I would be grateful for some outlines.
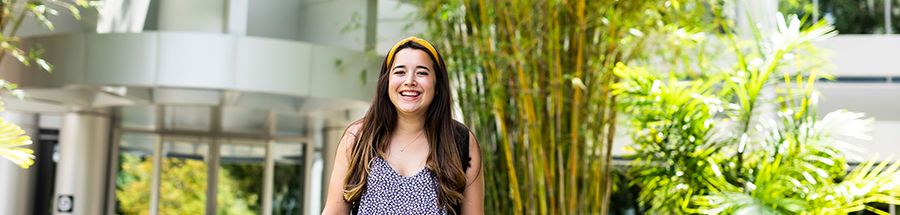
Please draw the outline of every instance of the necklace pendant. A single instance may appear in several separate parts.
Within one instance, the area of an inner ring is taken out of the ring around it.
[[[399,150],[402,152],[405,150],[402,148]]]

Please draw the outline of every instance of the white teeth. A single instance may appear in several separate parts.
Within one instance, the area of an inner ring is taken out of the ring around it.
[[[405,91],[401,93],[401,95],[406,96],[418,96],[419,94],[420,93],[409,91]]]

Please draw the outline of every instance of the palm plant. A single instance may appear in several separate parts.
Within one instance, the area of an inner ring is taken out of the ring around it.
[[[633,135],[635,153],[630,172],[642,190],[638,199],[652,213],[681,214],[690,213],[725,214],[843,214],[864,209],[884,213],[865,204],[874,202],[900,203],[894,179],[900,175],[897,164],[885,168],[887,161],[874,167],[871,160],[847,175],[847,157],[855,154],[857,147],[847,142],[848,138],[869,139],[865,133],[871,120],[863,118],[863,114],[837,110],[820,118],[816,110],[818,94],[813,85],[818,78],[829,78],[818,71],[826,62],[812,42],[836,35],[833,27],[821,21],[804,27],[796,15],[785,17],[778,13],[777,32],[767,35],[753,27],[754,40],[750,43],[738,42],[725,23],[721,40],[727,43],[738,62],[722,71],[706,71],[694,76],[675,70],[667,74],[653,73],[644,68],[618,65],[615,72],[625,80],[616,87],[615,94],[622,97],[620,108],[629,115],[628,125]]]
[[[25,51],[20,38],[16,35],[24,20],[30,16],[32,16],[50,30],[54,29],[52,22],[47,17],[51,15],[58,15],[58,11],[41,0],[28,0],[17,4],[17,0],[0,0],[0,32],[9,32],[0,35],[0,64],[7,53],[28,67],[33,61],[46,71],[52,71],[52,65],[39,56],[44,52],[37,43]],[[30,137],[18,126],[0,119],[0,156],[7,158],[15,164],[23,168],[27,168],[33,164],[33,150],[23,147],[32,144]],[[80,9],[94,7],[100,3],[87,0],[76,0],[72,2],[49,0],[48,2],[56,6],[68,9],[76,19],[80,19]],[[25,96],[23,92],[17,89],[17,85],[0,78],[0,90],[10,90],[14,96],[21,100]],[[4,111],[1,106],[0,111]]]
[[[604,0],[595,1],[521,0],[506,1],[492,0],[440,0],[436,1],[412,1],[420,7],[420,18],[429,24],[427,35],[444,53],[461,111],[465,116],[464,121],[481,140],[486,187],[486,212],[493,214],[606,214],[609,210],[610,192],[613,188],[611,158],[612,144],[617,115],[615,95],[611,94],[612,86],[619,79],[611,73],[616,64],[622,62],[645,61],[661,52],[681,53],[679,49],[657,48],[662,35],[674,34],[678,31],[702,29],[712,25],[707,18],[710,10],[717,10],[717,5],[701,1],[676,1],[654,0],[628,1]]]
[[[27,168],[33,164],[33,149],[21,148],[21,146],[30,145],[32,142],[29,136],[23,135],[26,133],[19,126],[12,123],[7,122],[0,118],[0,156],[7,158],[15,164],[23,168]]]

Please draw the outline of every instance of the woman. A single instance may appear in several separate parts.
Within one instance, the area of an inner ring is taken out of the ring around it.
[[[475,137],[466,127],[451,118],[452,101],[447,71],[441,56],[429,42],[415,37],[410,37],[399,42],[388,52],[380,72],[373,101],[364,118],[353,123],[345,130],[336,153],[324,214],[454,214],[483,214],[484,180],[481,174],[481,154]]]

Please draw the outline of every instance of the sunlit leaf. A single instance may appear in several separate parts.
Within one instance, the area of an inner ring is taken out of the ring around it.
[[[53,66],[51,65],[43,59],[42,58],[38,58],[34,60],[41,68],[48,72],[52,72],[53,68]]]
[[[79,9],[75,6],[70,6],[69,9],[73,15],[77,20],[81,20],[80,9]],[[79,1],[79,5],[81,4]]]
[[[32,144],[30,137],[23,135],[26,133],[18,126],[8,122],[0,118],[0,156],[4,157],[21,167],[26,169],[33,164],[33,150],[20,147],[25,146]]]

